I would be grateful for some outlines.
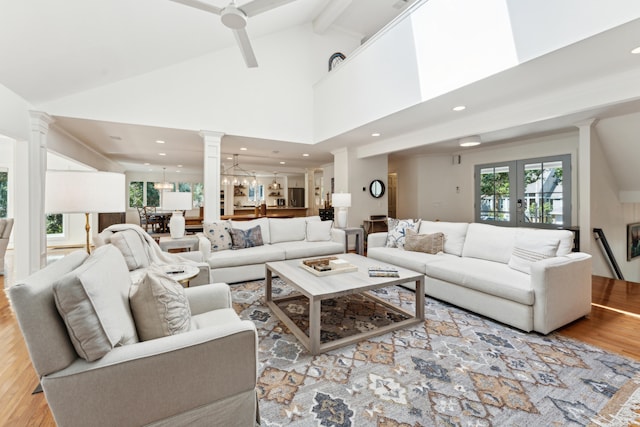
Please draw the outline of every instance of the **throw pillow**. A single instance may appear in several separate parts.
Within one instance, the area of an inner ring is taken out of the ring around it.
[[[149,266],[149,259],[146,250],[146,243],[143,242],[139,234],[134,230],[125,230],[114,233],[111,237],[111,242],[122,254],[130,271]]]
[[[444,234],[440,232],[429,234],[419,234],[412,229],[407,229],[405,238],[404,249],[408,251],[424,252],[430,254],[436,254],[444,251]]]
[[[221,222],[205,223],[203,225],[203,231],[205,235],[211,243],[211,251],[219,251],[231,249],[232,245],[232,241],[230,233],[231,225],[229,221],[219,221]]]
[[[128,269],[121,252],[112,245],[106,245],[95,250],[83,264],[54,283],[52,288],[55,303],[68,331],[71,340],[78,355],[88,361],[93,361],[101,358],[116,346],[138,342],[138,337],[129,304],[128,294],[131,283]]]
[[[516,240],[513,251],[508,263],[508,267],[530,275],[530,269],[532,264],[538,261],[556,256],[557,251],[560,241],[557,239],[542,240],[538,239],[524,239],[516,238]]]
[[[389,230],[387,236],[386,247],[394,247],[403,248],[405,242],[406,230],[411,229],[415,231],[419,230],[420,219],[415,220],[413,219],[407,219],[401,220],[392,218],[388,218],[387,222]]]
[[[191,322],[191,310],[183,286],[165,274],[158,267],[152,267],[147,270],[145,277],[131,287],[129,298],[139,337],[144,341],[177,334],[189,331]]]
[[[262,235],[261,228],[258,224],[257,226],[245,230],[233,228],[230,229],[230,231],[232,242],[232,249],[240,249],[254,247],[263,245]]]
[[[333,225],[333,221],[309,221],[306,225],[306,240],[311,242],[324,241],[331,241],[331,230]]]

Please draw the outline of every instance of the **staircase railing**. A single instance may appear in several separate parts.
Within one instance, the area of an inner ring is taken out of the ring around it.
[[[595,234],[595,238],[600,244],[601,248],[604,252],[612,272],[616,275],[617,279],[625,280],[617,262],[613,253],[609,245],[605,235],[603,229],[599,228],[594,228],[593,231]]]

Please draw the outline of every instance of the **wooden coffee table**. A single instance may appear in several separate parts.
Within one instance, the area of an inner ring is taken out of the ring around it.
[[[369,277],[367,268],[380,265],[379,261],[354,254],[341,254],[336,256],[358,267],[358,271],[322,276],[317,276],[300,267],[301,260],[271,262],[265,263],[266,275],[266,284],[265,293],[267,305],[274,313],[292,332],[305,347],[314,355],[353,343],[364,339],[423,322],[424,318],[424,274],[398,267],[399,277]],[[329,342],[321,343],[320,339],[321,325],[321,300],[342,297],[351,294],[362,294],[389,308],[411,318]],[[365,291],[391,286],[398,285],[407,282],[416,282],[416,300],[415,313],[411,313]],[[278,302],[300,298],[300,294],[309,299],[309,336],[298,327],[277,304]],[[288,284],[297,290],[299,294],[274,299],[272,293],[272,276],[278,276]]]

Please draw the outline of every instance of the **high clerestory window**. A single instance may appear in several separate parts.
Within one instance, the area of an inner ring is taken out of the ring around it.
[[[476,193],[475,200],[475,210],[476,222],[481,222],[507,226],[526,226],[544,228],[571,227],[571,155],[556,156],[480,165],[475,166]]]

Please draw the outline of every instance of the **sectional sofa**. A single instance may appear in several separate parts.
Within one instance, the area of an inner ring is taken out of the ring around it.
[[[441,252],[429,253],[406,250],[402,247],[388,247],[387,242],[389,233],[373,233],[368,236],[368,256],[381,262],[408,268],[425,274],[425,294],[491,318],[525,331],[535,331],[546,334],[591,312],[591,255],[573,251],[573,232],[566,230],[546,230],[526,228],[502,227],[476,223],[463,223],[420,221],[415,230],[420,236],[443,234],[444,242]]]
[[[265,277],[265,263],[267,262],[332,255],[346,252],[345,234],[343,230],[334,228],[331,221],[321,221],[319,215],[309,217],[283,218],[263,218],[247,221],[225,220],[203,223],[203,233],[198,233],[200,251],[211,268],[211,277],[213,281],[231,283],[260,279]],[[247,233],[259,226],[261,236],[260,244],[250,243],[245,247],[233,250],[232,229],[237,234],[237,229]]]

